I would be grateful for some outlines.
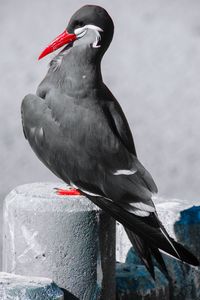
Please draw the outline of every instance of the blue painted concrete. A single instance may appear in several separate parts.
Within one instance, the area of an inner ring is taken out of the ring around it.
[[[144,265],[142,261],[139,257],[138,255],[133,248],[134,247],[131,247],[128,252],[126,258],[125,262],[128,264]],[[154,266],[155,266],[159,269],[160,267],[156,260],[153,258],[152,258]]]
[[[185,210],[180,213],[181,215],[180,220],[175,223],[177,224],[185,224],[183,225],[192,224],[200,224],[200,206],[193,206],[190,208]]]
[[[116,270],[117,299],[124,300],[134,299],[135,300],[143,299],[154,300],[160,299],[165,300],[169,300],[169,283],[165,277],[158,268],[155,268],[156,281],[155,282],[146,269],[143,265],[130,264],[124,263],[125,264],[117,263]]]
[[[200,300],[200,270],[198,269],[183,263],[171,257],[166,254],[163,254],[164,259],[169,273],[170,281],[170,300]],[[177,240],[180,242],[200,259],[200,206],[193,206],[181,212],[180,213],[180,218],[174,225],[174,229],[176,236]],[[142,264],[141,260],[131,247],[127,255],[126,262],[129,266],[136,264],[138,265]],[[149,283],[148,279],[146,279],[146,285],[140,286],[144,291],[148,289]],[[159,266],[154,259],[154,263],[159,269]]]
[[[171,257],[165,254],[163,254],[164,259],[166,263],[170,279],[170,280],[171,291],[170,300],[199,300],[200,298],[200,270],[187,264],[182,263],[182,262]]]
[[[200,246],[200,206],[194,206],[190,208],[185,210],[180,213],[180,218],[174,225],[174,229],[176,236],[177,240],[179,241],[195,255],[196,255],[199,260],[200,260],[200,250],[199,252]]]
[[[128,252],[126,257],[126,261],[124,261],[128,264],[130,264],[143,265],[142,261],[141,260],[133,248],[134,247],[131,247]]]
[[[167,267],[170,279],[170,300],[200,300],[200,270],[198,269],[183,263],[166,254],[162,254],[164,259]],[[129,290],[131,294],[133,290],[141,289],[144,293],[148,289],[150,285],[149,281],[150,275],[145,269],[146,274],[146,278],[141,279],[143,272],[142,268],[137,269],[133,275],[135,279],[143,283],[137,286],[136,284],[131,288],[129,285],[130,281],[126,280],[128,275],[123,274],[123,279],[118,276],[117,287],[121,291],[130,289]],[[127,254],[126,262],[125,266],[126,270],[131,270],[131,267],[135,265],[141,265],[142,263],[138,256],[132,247]],[[160,284],[162,284],[162,278],[165,278],[164,274],[163,277],[159,277]],[[160,266],[153,260],[157,268]],[[160,299],[165,300],[165,297]],[[191,240],[195,238],[190,237]],[[190,225],[189,228],[194,225]],[[156,282],[158,280],[156,277]]]

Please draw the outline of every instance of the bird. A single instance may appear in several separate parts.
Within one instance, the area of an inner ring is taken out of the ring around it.
[[[161,252],[163,251],[181,261],[195,266],[199,265],[198,259],[182,245],[170,237],[159,218],[153,200],[158,191],[153,178],[138,159],[132,133],[122,108],[112,93],[103,81],[101,69],[101,61],[113,38],[114,30],[114,23],[108,12],[104,8],[94,5],[85,5],[75,12],[71,18],[65,30],[46,47],[39,57],[40,59],[62,47],[61,51],[51,60],[47,74],[38,87],[36,94],[29,94],[24,97],[21,107],[22,124],[25,137],[35,153],[45,166],[72,188],[71,194],[82,194],[86,196],[95,204],[123,225],[132,244],[151,276],[155,279],[153,256],[164,272],[168,272]],[[66,191],[59,191],[61,196]]]

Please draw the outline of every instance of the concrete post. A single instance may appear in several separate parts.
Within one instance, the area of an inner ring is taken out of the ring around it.
[[[169,296],[169,283],[168,281],[158,268],[155,268],[155,275],[156,279],[155,282],[149,274],[144,265],[140,265],[123,263],[118,263],[116,271],[117,277],[116,276],[117,290],[117,300],[171,300]]]
[[[0,272],[0,300],[31,300],[35,299],[48,300],[64,300],[64,294],[61,290],[51,279],[38,277],[31,277],[16,275],[8,273]]]
[[[91,300],[94,299],[104,299],[115,300],[115,221],[103,212],[84,196],[60,196],[56,195],[54,188],[66,188],[66,185],[59,183],[35,183],[21,186],[12,191],[5,200],[4,207],[3,262],[3,271],[25,275],[42,276],[52,278],[58,285],[66,290],[79,299]]]

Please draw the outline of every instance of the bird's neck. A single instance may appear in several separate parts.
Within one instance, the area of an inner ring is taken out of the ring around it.
[[[66,51],[66,53],[57,56],[55,60],[55,65],[51,67],[55,69],[54,72],[57,73],[57,78],[62,78],[62,83],[65,87],[65,89],[69,94],[74,93],[84,94],[88,92],[101,87],[102,83],[101,64],[101,59],[96,58],[91,56],[89,51],[81,51],[80,53],[78,47],[72,48]],[[56,67],[56,63],[58,64]]]

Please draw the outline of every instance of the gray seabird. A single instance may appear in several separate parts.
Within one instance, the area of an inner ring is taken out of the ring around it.
[[[160,250],[164,251],[178,259],[193,265],[200,265],[196,257],[169,236],[157,215],[152,196],[157,193],[157,187],[149,173],[138,160],[132,135],[126,118],[119,104],[102,80],[101,67],[101,61],[104,54],[112,40],[114,29],[113,21],[107,12],[101,7],[92,5],[86,5],[77,11],[72,17],[65,31],[60,35],[42,52],[39,59],[65,45],[64,49],[52,60],[46,76],[39,86],[36,95],[29,94],[24,99],[22,105],[22,118],[24,134],[39,159],[55,174],[65,182],[89,198],[97,205],[123,224],[130,240],[150,273],[154,278],[154,268],[151,257],[154,256],[165,272],[166,268]]]

